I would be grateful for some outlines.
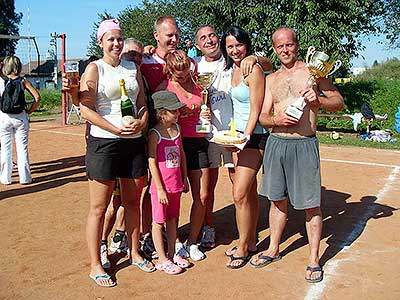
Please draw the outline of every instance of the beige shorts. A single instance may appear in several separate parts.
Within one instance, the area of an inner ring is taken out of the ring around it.
[[[210,163],[210,168],[217,168],[222,166],[228,168],[233,168],[234,166],[232,156],[232,152],[229,151],[224,147],[215,143],[211,142],[209,143],[208,152],[208,156]]]

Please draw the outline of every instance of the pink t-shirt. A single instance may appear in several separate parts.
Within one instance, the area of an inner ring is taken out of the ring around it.
[[[181,166],[181,151],[183,151],[180,135],[180,131],[176,136],[172,138],[168,138],[164,137],[154,128],[149,131],[154,131],[158,134],[157,155],[157,163],[158,167],[164,187],[167,193],[174,193],[183,191],[183,184]],[[152,178],[150,189],[150,194],[157,194],[157,188]]]
[[[172,84],[170,80],[168,80],[166,85],[166,89],[176,94],[178,98],[181,102],[186,104],[186,107],[180,108],[180,115],[178,121],[179,126],[181,127],[181,131],[182,137],[188,137],[193,138],[204,137],[207,135],[204,133],[196,133],[196,125],[198,124],[200,115],[200,108],[202,103],[201,90],[195,85],[193,86],[192,95],[190,99],[180,94]]]

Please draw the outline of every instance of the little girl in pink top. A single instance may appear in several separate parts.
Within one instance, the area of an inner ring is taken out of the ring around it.
[[[153,221],[152,230],[153,241],[159,258],[156,268],[169,274],[178,274],[182,272],[182,268],[189,267],[189,262],[183,258],[175,254],[175,242],[177,234],[177,221],[179,216],[181,191],[188,192],[188,186],[186,168],[186,158],[183,150],[180,132],[180,128],[176,123],[179,116],[179,109],[186,105],[181,103],[174,92],[166,91],[155,92],[152,96],[157,113],[158,123],[149,131],[149,166],[152,177],[150,188]],[[168,243],[168,253],[165,252],[162,234],[162,230],[165,223]]]

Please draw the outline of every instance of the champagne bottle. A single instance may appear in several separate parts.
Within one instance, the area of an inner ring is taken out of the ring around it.
[[[119,82],[120,86],[121,98],[121,111],[122,117],[129,116],[134,116],[134,109],[133,104],[129,97],[128,97],[125,85],[125,83],[124,79],[120,79]]]

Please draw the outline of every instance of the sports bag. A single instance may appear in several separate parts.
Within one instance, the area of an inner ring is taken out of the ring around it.
[[[23,78],[19,77],[14,79],[8,79],[6,82],[3,94],[1,95],[0,102],[0,110],[5,113],[14,114],[18,114],[22,113],[25,109],[26,105],[24,90],[23,85]]]

